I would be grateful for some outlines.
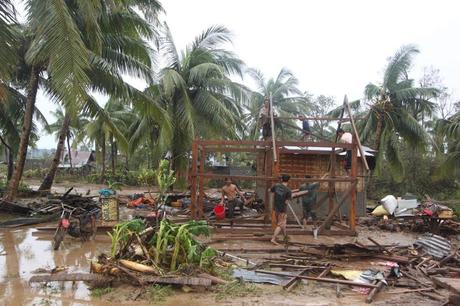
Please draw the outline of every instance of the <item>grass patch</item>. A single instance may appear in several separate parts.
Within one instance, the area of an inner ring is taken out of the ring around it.
[[[217,286],[217,293],[216,300],[221,301],[219,300],[224,300],[230,298],[241,297],[254,296],[258,296],[261,294],[262,290],[255,285],[256,284],[242,282],[238,280],[236,280],[226,284]]]
[[[172,295],[173,291],[173,289],[169,286],[153,285],[148,288],[147,292],[149,299],[152,303],[164,302],[168,296]]]
[[[230,266],[230,268],[219,267],[215,267],[213,270],[214,273],[213,274],[218,277],[224,280],[230,281],[234,281],[235,280],[233,276],[233,270]]]
[[[93,297],[101,298],[102,296],[107,294],[113,291],[113,288],[109,287],[105,287],[107,288],[96,288],[92,289],[90,295]]]

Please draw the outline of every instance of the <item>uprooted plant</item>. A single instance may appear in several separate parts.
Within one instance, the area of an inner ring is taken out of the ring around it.
[[[217,256],[217,251],[212,248],[204,246],[197,241],[196,237],[201,235],[209,236],[210,232],[205,221],[190,221],[184,224],[175,224],[166,219],[161,221],[158,231],[151,227],[147,227],[142,220],[133,220],[117,224],[110,235],[112,242],[110,257],[100,256],[98,263],[92,263],[92,270],[97,273],[117,274],[124,273],[132,278],[129,271],[157,275],[165,275],[169,273],[176,273],[177,269],[184,273],[189,274],[194,271],[204,270],[211,271],[213,267],[213,261]]]

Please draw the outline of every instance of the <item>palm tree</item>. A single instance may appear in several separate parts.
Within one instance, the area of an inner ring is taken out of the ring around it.
[[[165,66],[159,73],[159,82],[149,87],[147,93],[162,104],[174,124],[171,137],[160,128],[158,145],[164,145],[172,152],[172,169],[181,170],[185,168],[192,141],[196,136],[205,137],[212,135],[223,137],[237,137],[235,127],[239,125],[242,111],[240,101],[245,97],[246,91],[244,87],[230,79],[231,74],[242,75],[243,62],[232,53],[224,48],[225,44],[231,42],[231,33],[224,26],[214,26],[207,29],[179,54],[168,28],[165,24],[165,36],[161,41],[159,53]]]
[[[419,52],[417,48],[410,44],[399,49],[389,61],[384,73],[383,81],[380,86],[370,83],[365,87],[365,98],[368,103],[365,118],[361,122],[361,139],[366,142],[373,142],[373,148],[378,151],[377,163],[381,166],[383,159],[387,161],[394,175],[401,176],[403,168],[399,155],[399,150],[402,141],[410,147],[423,149],[426,144],[427,137],[426,133],[418,121],[419,114],[425,113],[432,107],[428,99],[437,95],[437,89],[429,87],[414,87],[414,80],[409,78],[408,73],[412,62],[413,56]]]
[[[458,174],[458,170],[460,169],[460,111],[449,118],[445,119],[439,119],[436,124],[435,130],[440,134],[444,136],[447,147],[447,155],[445,160],[438,171],[441,176],[450,176]]]
[[[55,96],[67,104],[74,104],[85,99],[86,95],[86,87],[90,84],[86,71],[89,67],[90,62],[87,49],[83,41],[82,36],[72,16],[73,7],[69,7],[69,2],[45,0],[28,0],[26,4],[28,18],[24,33],[30,33],[30,44],[23,44],[26,49],[24,59],[29,69],[27,85],[25,89],[26,93],[26,105],[16,164],[12,178],[9,183],[5,199],[10,200],[15,199],[23,171],[32,128],[32,120],[34,112],[37,92],[40,84],[49,83],[54,90]],[[75,7],[84,17],[89,29],[95,38],[99,30],[96,20],[98,8],[83,1],[76,1]],[[48,78],[43,80],[44,72],[46,72]],[[20,46],[15,46],[16,50]]]
[[[245,106],[246,112],[244,116],[244,120],[250,139],[259,139],[259,124],[258,120],[260,111],[266,97],[272,96],[273,106],[280,116],[288,116],[304,114],[308,110],[307,97],[299,90],[297,78],[287,69],[283,67],[276,78],[271,78],[267,80],[261,71],[254,69],[247,69],[247,74],[255,80],[257,88],[251,95]],[[286,132],[278,122],[274,127],[282,133]]]
[[[103,44],[95,44],[92,36],[94,32],[86,30],[85,17],[77,18],[76,23],[82,34],[91,60],[88,72],[88,77],[93,89],[128,101],[134,98],[138,101],[149,100],[145,95],[130,86],[121,78],[121,72],[136,77],[141,77],[149,81],[152,76],[150,50],[144,37],[155,39],[155,30],[133,8],[140,8],[152,21],[155,17],[154,12],[161,11],[161,6],[155,1],[134,1],[119,2],[118,10],[112,10],[102,0],[100,14],[98,21],[100,30],[97,34]],[[126,144],[126,140],[114,124],[105,122],[111,118],[103,114],[104,110],[91,98],[87,98],[82,104],[90,116],[103,116],[98,118],[99,122],[112,130],[110,135],[112,154],[112,170],[115,171],[116,144],[113,140],[114,135],[119,136],[119,143]],[[76,115],[70,108],[65,111],[67,112],[60,130],[57,150],[48,174],[40,187],[41,191],[50,189],[56,172],[64,140],[69,130],[69,124]],[[150,103],[157,119],[164,119],[159,108],[155,103]],[[103,172],[105,172],[105,162],[103,162]],[[102,145],[105,152],[105,140]],[[71,103],[70,107],[76,107]]]
[[[23,121],[25,111],[26,97],[11,86],[5,86],[4,89],[6,90],[4,98],[2,103],[0,103],[0,145],[4,147],[7,159],[7,180],[10,180],[12,176],[14,168],[14,155],[18,152],[20,133],[20,128]],[[30,143],[35,143],[38,139],[38,128],[36,123],[39,122],[46,128],[48,125],[46,120],[42,113],[36,108],[34,109],[35,119],[32,123],[31,136]]]
[[[103,109],[105,116],[98,116],[93,120],[87,123],[85,129],[88,138],[95,144],[96,152],[102,165],[101,174],[102,179],[105,175],[106,169],[106,145],[109,140],[111,147],[112,172],[115,173],[115,159],[118,149],[116,149],[114,140],[115,138],[127,154],[128,148],[127,140],[120,131],[126,131],[129,127],[127,121],[131,119],[132,114],[123,103],[116,99],[111,99],[106,104]]]
[[[0,100],[2,100],[4,96],[5,92],[5,88],[3,85],[4,81],[6,80],[13,69],[14,65],[16,61],[16,51],[14,46],[18,45],[17,44],[17,34],[14,25],[16,22],[16,12],[14,6],[10,0],[4,0],[0,2],[0,63],[3,63],[0,66]]]

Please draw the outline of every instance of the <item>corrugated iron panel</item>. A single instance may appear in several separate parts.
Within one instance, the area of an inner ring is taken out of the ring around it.
[[[443,237],[437,235],[431,234],[424,234],[423,236],[417,239],[414,243],[415,246],[419,246],[428,254],[438,259],[443,258],[449,254],[452,246],[450,241]]]

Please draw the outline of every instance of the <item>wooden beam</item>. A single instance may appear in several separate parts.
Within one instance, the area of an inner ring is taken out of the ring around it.
[[[197,170],[198,148],[198,142],[196,139],[192,144],[192,159],[191,180],[191,215],[192,219],[196,219],[197,196]]]
[[[349,215],[348,213],[349,225],[351,230],[355,230],[356,226],[356,214],[357,198],[357,194],[356,190],[357,188],[357,184],[353,184],[351,187],[351,204],[349,208]],[[354,146],[352,150],[351,173],[351,177],[355,179],[357,179],[358,166],[357,162],[358,162],[356,142],[358,138],[354,135],[352,139]]]
[[[202,140],[198,139],[194,141],[196,141],[199,146],[208,146],[212,145],[217,146],[236,146],[240,147],[245,146],[272,147],[272,141],[262,141],[240,140]],[[284,146],[293,146],[306,147],[304,146],[313,147],[331,147],[347,149],[351,149],[353,145],[344,143],[337,143],[337,144],[332,141],[309,142],[301,141],[277,141],[277,146],[281,147]]]
[[[201,148],[200,166],[199,187],[199,194],[198,203],[199,207],[198,212],[198,218],[202,219],[204,212],[204,201],[205,197],[204,186],[204,177],[202,176],[205,172],[205,168],[206,154],[205,147]]]
[[[237,175],[226,175],[207,173],[203,174],[199,173],[195,175],[198,177],[211,178],[217,178],[226,179],[224,178],[247,180],[256,180],[277,181],[281,178],[278,177],[268,176],[259,176]],[[353,182],[355,179],[348,177],[322,178],[324,179],[318,178],[293,178],[291,177],[290,181],[301,182],[327,182],[331,181],[340,182]]]
[[[357,140],[358,147],[360,151],[361,157],[362,160],[366,170],[368,171],[370,170],[365,156],[365,153],[360,140],[359,134],[356,127],[352,114],[351,109],[348,103],[348,99],[346,95],[345,94],[344,103],[345,105],[348,113],[354,134],[356,136]]]
[[[351,193],[356,187],[357,183],[356,181],[351,184],[351,185],[348,190],[342,198],[341,200],[334,208],[329,214],[323,222],[318,229],[318,233],[321,233],[326,227],[330,225],[336,213],[341,206],[345,203],[347,199],[351,194]]]
[[[349,118],[343,118],[325,117],[303,117],[302,120],[308,120],[325,121],[341,121],[345,122],[349,121]],[[301,120],[299,117],[279,116],[281,117],[277,117],[277,119],[292,120]]]
[[[365,283],[361,283],[350,281],[338,279],[312,277],[308,276],[298,275],[295,277],[302,279],[311,280],[313,281],[324,282],[342,284],[354,286],[366,287],[371,288],[375,288],[378,286],[371,284]],[[262,270],[255,270],[255,272],[281,276],[291,277],[294,275],[287,273],[270,271]]]

